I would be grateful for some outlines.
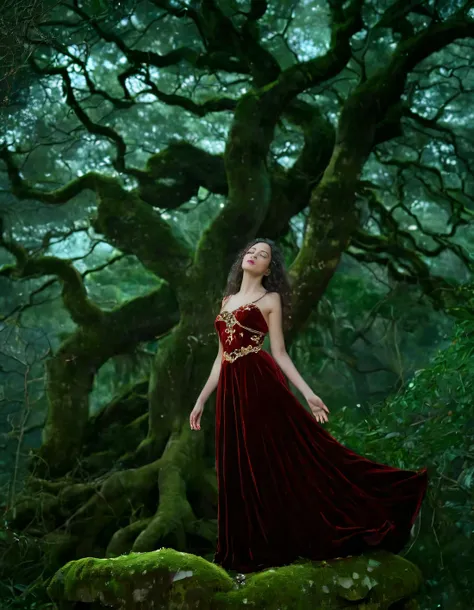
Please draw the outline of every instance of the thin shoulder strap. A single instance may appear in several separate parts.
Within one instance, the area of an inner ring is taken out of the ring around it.
[[[261,299],[262,298],[266,295],[268,291],[266,291],[263,295],[256,300],[252,302],[254,303]]]

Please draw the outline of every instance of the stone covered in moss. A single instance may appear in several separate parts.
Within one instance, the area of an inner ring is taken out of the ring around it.
[[[271,568],[262,571],[233,578],[219,566],[197,556],[162,547],[159,551],[128,554],[113,558],[85,558],[69,562],[55,574],[48,588],[49,595],[62,608],[80,608],[84,610],[110,607],[122,610],[188,609],[213,610],[242,607],[266,610],[311,610],[334,609],[384,610],[400,600],[406,601],[396,608],[416,609],[417,605],[412,598],[422,583],[421,573],[415,565],[399,556],[381,550],[358,556],[316,562],[302,560],[286,566]]]

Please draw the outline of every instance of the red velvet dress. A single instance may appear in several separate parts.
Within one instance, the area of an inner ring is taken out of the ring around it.
[[[400,469],[366,459],[338,442],[301,404],[290,389],[286,377],[270,354],[260,347],[269,329],[258,305],[251,303],[229,312],[224,310],[215,318],[215,326],[224,348],[216,399],[216,466],[218,485],[218,539],[213,561],[226,569],[247,572],[290,563],[299,557],[319,560],[358,554],[377,547],[397,553],[405,546],[426,491],[428,479],[426,467],[417,471]]]

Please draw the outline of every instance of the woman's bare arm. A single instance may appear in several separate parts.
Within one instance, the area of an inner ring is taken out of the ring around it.
[[[282,326],[282,310],[280,296],[277,292],[270,295],[271,299],[270,304],[269,321],[268,325],[271,350],[274,359],[287,377],[294,385],[305,397],[313,393],[311,389],[299,373],[286,350]]]
[[[200,404],[204,405],[209,397],[216,388],[218,383],[221,368],[223,352],[223,348],[222,343],[219,336],[218,341],[218,352],[215,360],[212,366],[210,374],[197,400]],[[223,307],[225,299],[223,299],[221,309]]]

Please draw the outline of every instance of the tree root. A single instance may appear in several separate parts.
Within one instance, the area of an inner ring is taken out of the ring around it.
[[[187,423],[174,422],[174,431],[169,437],[161,457],[143,466],[107,473],[87,482],[75,482],[70,475],[55,481],[30,477],[25,492],[18,496],[15,506],[10,508],[6,516],[10,528],[20,529],[42,542],[46,554],[51,555],[51,566],[55,563],[52,557],[66,561],[84,556],[113,557],[133,551],[147,551],[168,546],[184,551],[194,547],[206,551],[214,546],[216,535],[217,484],[214,469],[204,465],[203,459],[204,435],[193,435]]]

